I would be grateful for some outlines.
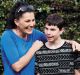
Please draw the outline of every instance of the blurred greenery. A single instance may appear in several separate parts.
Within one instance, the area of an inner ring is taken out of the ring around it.
[[[65,31],[63,35],[62,36],[63,38],[68,39],[75,40],[80,43],[80,0],[21,0],[22,1],[28,2],[29,3],[33,5],[34,5],[34,6],[36,10],[36,15],[35,13],[36,17],[36,28],[39,29],[43,31],[43,28],[45,24],[45,20],[48,14],[53,13],[57,13],[59,14],[65,19],[66,23]],[[0,35],[1,35],[5,28],[6,20],[8,15],[11,8],[15,3],[16,1],[20,1],[20,0],[0,0]]]

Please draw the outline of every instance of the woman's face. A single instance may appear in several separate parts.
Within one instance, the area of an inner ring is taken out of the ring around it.
[[[33,12],[27,12],[23,14],[19,19],[15,19],[14,21],[17,26],[17,28],[20,32],[28,34],[31,34],[35,25],[35,16]]]

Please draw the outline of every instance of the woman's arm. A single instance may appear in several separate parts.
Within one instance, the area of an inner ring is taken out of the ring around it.
[[[72,44],[73,51],[78,50],[76,51],[80,51],[80,44],[78,42],[71,40],[64,40],[67,42],[71,44]]]
[[[40,75],[40,73],[35,74],[38,75]]]
[[[75,75],[80,75],[80,70],[75,70]]]
[[[40,49],[41,46],[42,48],[43,43],[42,42],[37,40],[35,43],[34,42],[32,46],[27,53],[18,60],[18,61],[13,64],[12,63],[12,68],[17,72],[18,72],[29,63],[29,62],[35,53],[36,51]]]

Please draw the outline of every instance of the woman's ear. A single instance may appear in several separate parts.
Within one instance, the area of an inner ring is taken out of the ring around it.
[[[17,27],[19,24],[19,23],[17,19],[14,19],[14,23],[16,24]]]

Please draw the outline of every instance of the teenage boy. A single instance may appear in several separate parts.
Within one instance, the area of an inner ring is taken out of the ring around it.
[[[36,52],[36,72],[37,74],[35,75],[74,75],[74,74],[78,75],[78,72],[77,74],[75,73],[79,71],[76,70],[75,72],[75,65],[77,64],[74,64],[75,59],[76,61],[77,56],[76,51],[73,51],[71,44],[67,43],[66,41],[61,38],[61,35],[64,31],[64,26],[65,26],[63,18],[57,14],[52,14],[48,16],[46,20],[46,23],[44,31],[48,41],[43,45],[41,49]]]

